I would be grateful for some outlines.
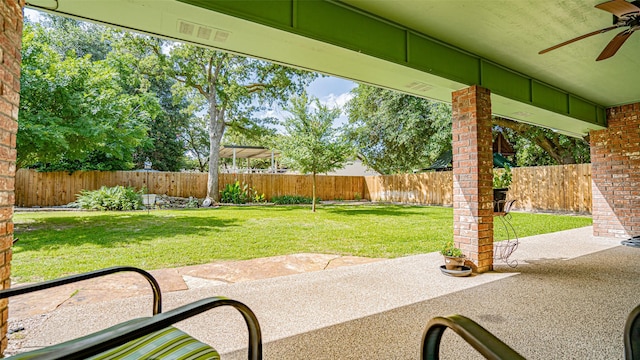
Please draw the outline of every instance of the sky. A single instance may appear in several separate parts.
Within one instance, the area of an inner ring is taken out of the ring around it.
[[[357,86],[357,83],[339,78],[326,76],[328,77],[320,77],[316,79],[306,88],[308,95],[318,98],[320,103],[331,108],[339,107],[343,110],[345,105],[352,97],[350,91]],[[272,110],[264,113],[264,117],[274,117],[282,120],[291,114],[277,107]],[[348,122],[348,117],[343,111],[340,117],[335,120],[334,126],[341,126]]]

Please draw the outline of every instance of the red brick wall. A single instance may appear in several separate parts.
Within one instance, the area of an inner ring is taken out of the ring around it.
[[[489,90],[478,86],[474,86],[461,90],[452,93],[453,127],[453,164],[454,192],[453,196],[454,218],[454,240],[476,267],[474,271],[481,272],[492,270],[493,266],[493,211],[492,172],[493,166],[491,124],[491,103]]]
[[[10,273],[11,249],[13,238],[13,225],[12,218],[15,199],[14,191],[16,164],[16,136],[18,125],[17,121],[19,105],[21,46],[23,19],[22,7],[24,6],[24,0],[0,0],[0,278],[3,288],[8,288],[10,284]],[[0,312],[1,316],[0,331],[1,338],[0,353],[4,352],[7,344],[6,332],[7,334],[8,302],[4,299],[0,304]]]
[[[592,131],[590,135],[591,147],[593,204],[593,230],[595,236],[601,236],[625,238],[640,235],[640,103],[609,108],[607,111],[608,129]]]

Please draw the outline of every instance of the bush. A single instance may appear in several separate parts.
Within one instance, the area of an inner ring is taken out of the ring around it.
[[[131,187],[125,187],[121,186],[109,187],[102,186],[99,190],[90,191],[84,190],[78,195],[75,204],[76,206],[84,209],[99,210],[103,211],[108,210],[134,210],[143,208],[141,195],[143,190],[137,191]]]
[[[244,183],[240,184],[240,183],[237,179],[234,183],[230,184],[226,184],[220,192],[221,195],[220,198],[221,203],[244,204],[248,202],[258,203],[262,202],[266,202],[265,195],[263,194],[259,194],[258,191],[250,187]]]
[[[506,163],[504,166],[504,170],[494,170],[493,183],[493,188],[507,188],[511,185],[512,179],[512,172],[510,167]]]
[[[243,204],[247,202],[248,192],[248,185],[246,184],[241,185],[237,179],[234,183],[230,184],[226,184],[221,192],[220,201],[224,203]]]
[[[307,197],[295,195],[285,195],[281,196],[275,196],[271,199],[273,203],[279,205],[302,204],[312,204],[312,197]],[[316,198],[317,202],[319,202],[322,200],[320,198]]]

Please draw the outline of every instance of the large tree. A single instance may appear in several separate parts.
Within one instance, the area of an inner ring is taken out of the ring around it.
[[[83,57],[90,54],[92,61],[104,60],[112,50],[108,34],[110,32],[119,32],[100,25],[51,14],[41,13],[41,21],[38,23],[48,30],[45,35],[47,43],[57,52],[61,54],[66,54],[70,53],[74,56]]]
[[[184,98],[173,96],[171,89],[174,83],[171,79],[157,77],[149,79],[150,84],[149,91],[153,92],[157,98],[162,109],[155,118],[150,119],[148,136],[149,140],[137,148],[134,154],[134,160],[138,168],[142,167],[146,159],[152,160],[154,170],[165,171],[179,171],[184,168],[186,145],[183,139],[184,134],[190,123],[194,121],[194,116],[187,112],[189,102]]]
[[[312,211],[316,212],[316,174],[325,173],[341,167],[348,161],[353,154],[353,147],[341,128],[334,128],[334,122],[340,115],[342,111],[338,108],[331,108],[322,104],[315,98],[310,99],[305,95],[291,99],[290,106],[286,109],[293,115],[284,119],[284,125],[286,133],[280,140],[279,148],[282,152],[283,162],[293,169],[312,176]]]
[[[352,126],[350,134],[355,143],[363,163],[382,174],[389,174],[409,172],[430,165],[442,152],[451,148],[451,110],[450,105],[366,85],[360,85],[351,91],[354,96],[347,105],[349,120]]]
[[[502,129],[505,136],[514,146],[516,153],[516,159],[518,166],[562,165],[564,164],[587,163],[590,161],[590,150],[588,141],[582,138],[571,137],[543,128],[499,117],[493,117],[493,124]]]
[[[144,59],[141,63],[142,72],[151,75],[163,74],[177,81],[179,85],[174,87],[174,92],[179,94],[192,93],[196,110],[206,115],[209,140],[209,168],[207,192],[207,198],[214,202],[218,200],[219,149],[222,137],[227,128],[234,128],[240,131],[252,131],[260,127],[269,125],[271,119],[258,116],[261,111],[275,103],[285,104],[287,99],[293,94],[300,93],[316,75],[307,72],[257,60],[183,43],[170,43],[161,39],[130,35],[130,42]]]
[[[191,122],[195,118],[190,100],[186,94],[177,94],[171,91],[177,81],[166,76],[150,76],[139,72],[140,62],[145,60],[137,56],[137,52],[128,50],[129,41],[125,33],[117,31],[108,31],[104,38],[112,47],[106,58],[110,65],[117,69],[120,75],[121,85],[124,91],[132,95],[143,93],[148,93],[154,96],[160,108],[156,115],[152,118],[147,118],[146,124],[149,130],[147,140],[140,144],[133,154],[135,164],[137,168],[141,168],[147,159],[152,160],[154,169],[162,171],[180,171],[184,165],[187,146],[182,136]]]
[[[67,170],[90,169],[111,170],[130,169],[133,165],[132,152],[146,139],[147,123],[160,108],[151,93],[143,92],[132,95],[125,92],[122,86],[121,74],[105,60],[92,61],[91,53],[78,57],[74,49],[65,49],[65,53],[50,44],[53,29],[45,28],[41,23],[26,23],[23,33],[21,96],[17,145],[19,166],[34,166],[51,170]]]

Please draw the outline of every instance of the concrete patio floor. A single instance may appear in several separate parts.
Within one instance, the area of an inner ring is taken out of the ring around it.
[[[521,245],[513,256],[521,263],[514,269],[496,263],[495,271],[465,278],[447,277],[440,272],[441,256],[434,253],[284,276],[226,284],[218,282],[202,283],[187,290],[164,293],[164,310],[205,297],[220,295],[240,300],[253,309],[261,323],[265,359],[418,359],[422,331],[428,320],[435,316],[458,313],[475,320],[528,359],[623,359],[623,326],[629,312],[640,303],[640,270],[633,265],[640,263],[640,249],[621,246],[619,240],[593,237],[590,227],[521,239]],[[44,346],[80,336],[134,317],[150,315],[150,295],[63,307],[35,317],[40,320],[36,329],[26,332],[20,340],[24,349]],[[230,309],[216,309],[179,324],[180,328],[218,349],[225,359],[246,359],[246,328],[240,316]],[[480,356],[450,332],[444,335],[442,358],[472,359]]]

